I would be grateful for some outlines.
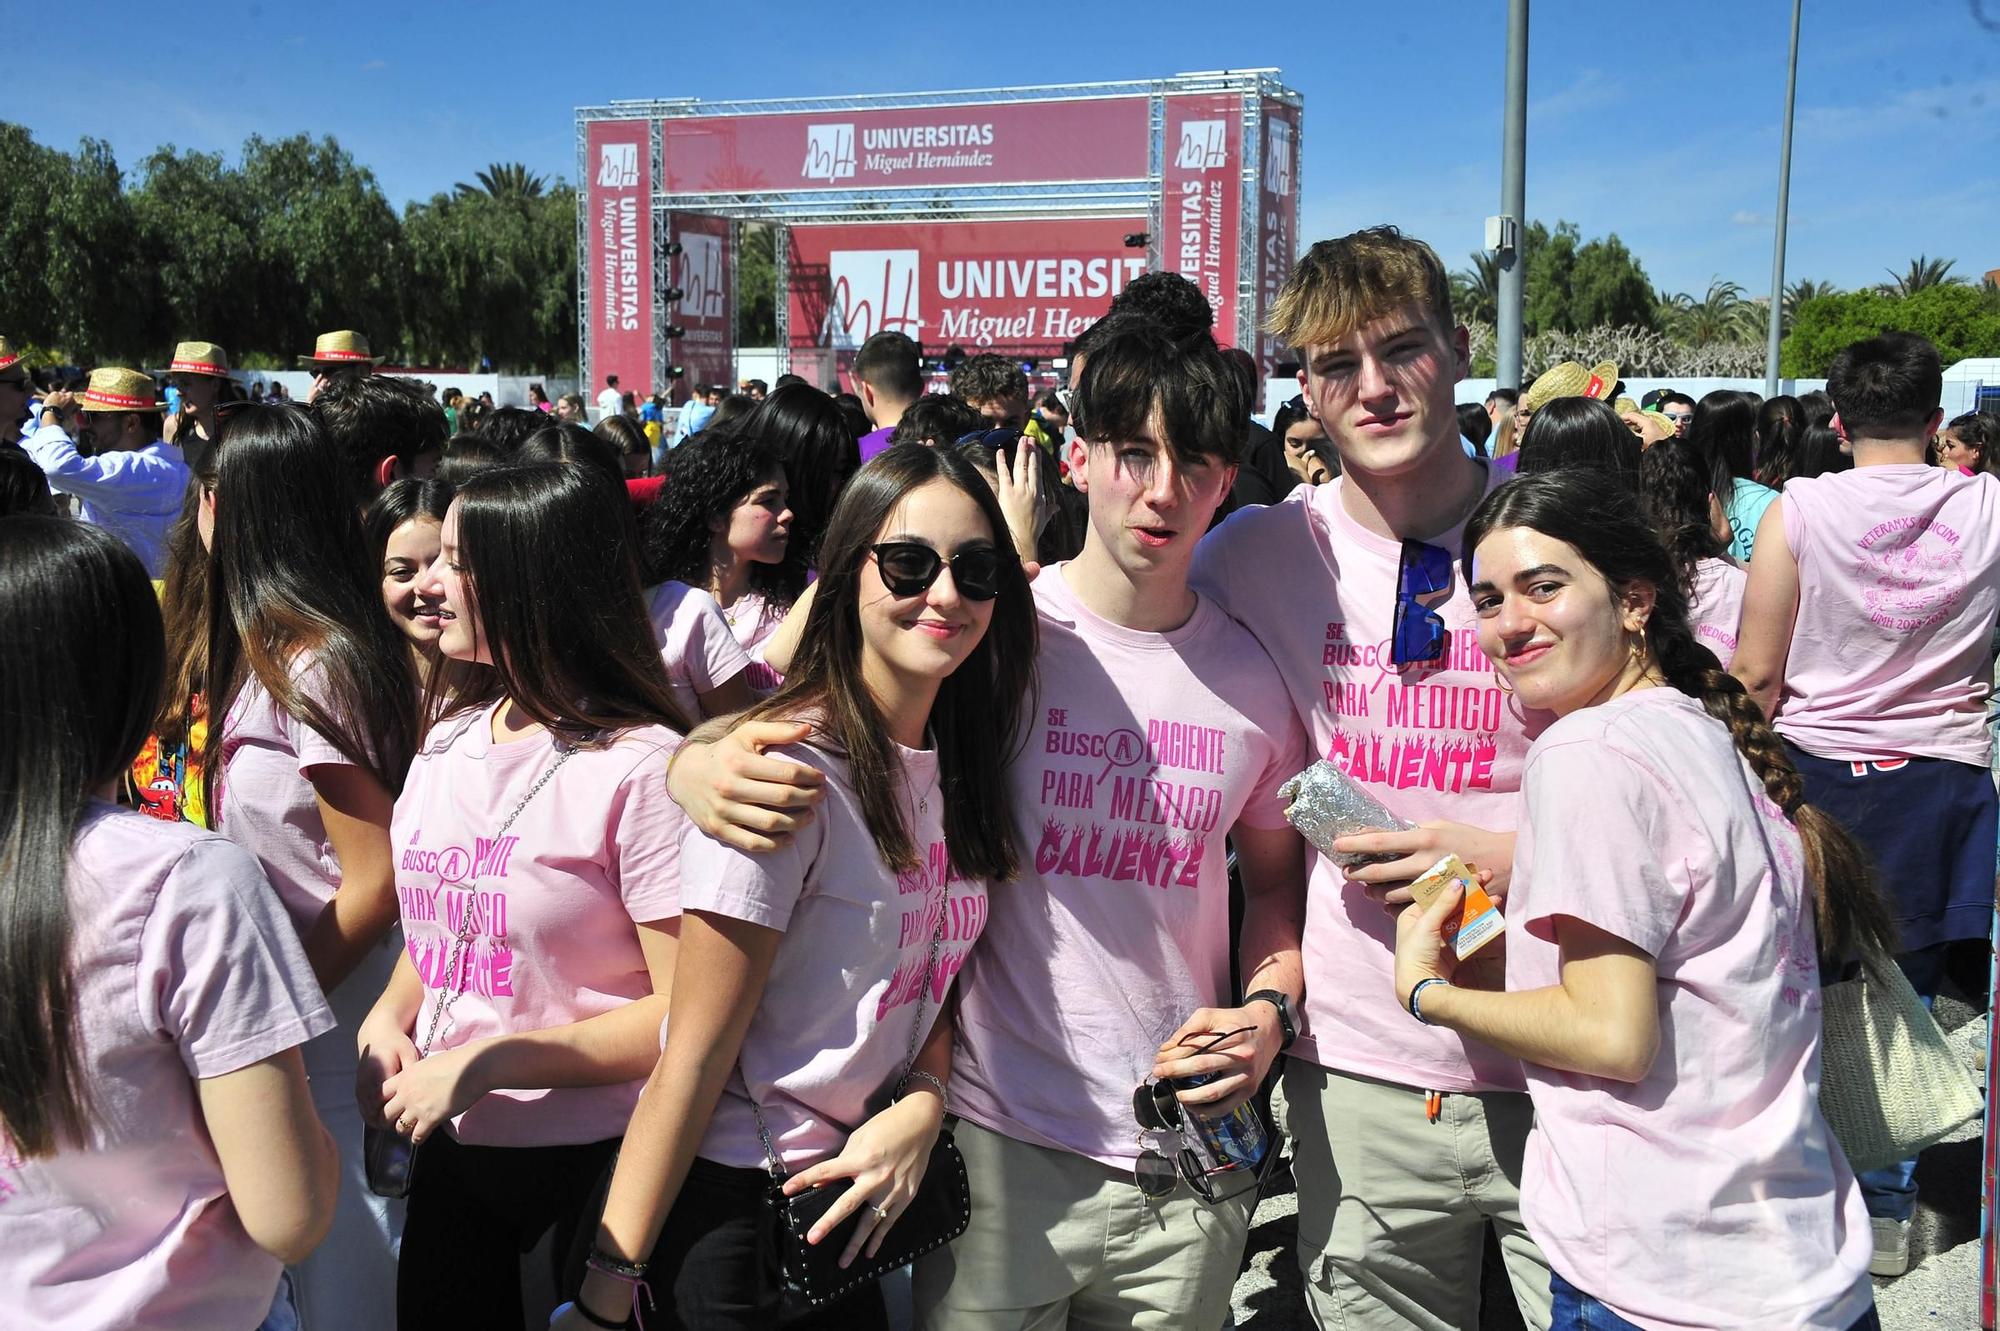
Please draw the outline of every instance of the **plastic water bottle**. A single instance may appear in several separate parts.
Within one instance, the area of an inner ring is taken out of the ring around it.
[[[1269,1144],[1267,1132],[1252,1103],[1246,1102],[1227,1114],[1219,1117],[1210,1117],[1183,1103],[1182,1111],[1189,1130],[1203,1145],[1212,1159],[1220,1166],[1256,1170],[1262,1163]],[[1220,1074],[1209,1073],[1174,1079],[1172,1083],[1178,1090],[1190,1090],[1207,1084]]]

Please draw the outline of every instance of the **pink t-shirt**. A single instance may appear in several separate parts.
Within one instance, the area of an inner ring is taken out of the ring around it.
[[[1278,666],[1295,712],[1306,722],[1315,753],[1338,765],[1393,813],[1414,823],[1439,818],[1505,832],[1515,827],[1520,768],[1532,734],[1548,717],[1526,711],[1505,691],[1477,643],[1474,611],[1456,560],[1450,597],[1437,607],[1450,633],[1440,661],[1396,669],[1389,662],[1401,543],[1365,530],[1342,507],[1345,477],[1316,486],[1296,488],[1283,503],[1240,511],[1204,538],[1197,550],[1193,580],[1250,629]],[[1304,1031],[1293,1053],[1334,1069],[1427,1090],[1521,1090],[1520,1064],[1442,1028],[1420,1026],[1396,1003],[1392,989],[1394,918],[1324,857],[1312,851],[1312,872],[1304,939]],[[1456,527],[1430,541],[1456,553],[1463,533]]]
[[[1661,687],[1635,691],[1556,721],[1530,751],[1509,913],[1507,989],[1520,991],[1561,983],[1555,921],[1568,916],[1626,940],[1655,958],[1660,1047],[1650,1073],[1635,1085],[1529,1065],[1529,1087],[1536,1111],[1521,1182],[1523,1220],[1557,1272],[1648,1331],[1775,1327],[1844,1331],[1869,1307],[1872,1233],[1856,1181],[1819,1111],[1820,994],[1813,914],[1799,837],[1734,750],[1727,728],[1682,692]]]
[[[763,647],[783,623],[786,611],[770,602],[763,594],[754,591],[745,593],[721,612],[740,646],[749,654],[748,679],[753,692],[761,697],[776,691],[784,679],[763,660]]]
[[[1697,562],[1693,596],[1689,609],[1697,640],[1710,649],[1724,668],[1729,666],[1737,647],[1747,573],[1741,566],[1726,558],[1706,558]]]
[[[433,732],[413,764],[391,824],[405,946],[427,991],[411,1037],[422,1047],[437,1003],[449,982],[456,995],[439,1026],[433,1053],[496,1035],[553,1028],[595,1017],[654,992],[635,924],[676,915],[679,845],[687,820],[665,791],[665,767],[680,738],[661,725],[629,728],[607,745],[579,749],[526,805],[503,837],[498,827],[555,761],[555,739],[546,730],[505,744],[492,741],[492,706],[449,721]],[[454,1121],[455,1137],[471,1145],[528,1146],[588,1143],[622,1135],[644,1078],[608,1086],[495,1090]],[[450,982],[451,957],[468,901],[473,904],[472,932],[455,982]]]
[[[1204,596],[1186,625],[1165,634],[1128,629],[1100,618],[1081,604],[1067,582],[1071,565],[1045,569],[1032,586],[1040,613],[1039,699],[1032,702],[1027,749],[1011,765],[1016,834],[1024,856],[1021,877],[995,891],[986,935],[961,976],[952,1106],[968,1119],[1017,1139],[1129,1168],[1139,1151],[1131,1094],[1150,1072],[1157,1046],[1199,1006],[1231,1006],[1227,837],[1231,827],[1286,828],[1277,787],[1307,763],[1306,741],[1276,667],[1251,635]]]
[[[1994,626],[2000,610],[2000,478],[1917,464],[1862,467],[1788,483],[1781,499],[1785,536],[1799,568],[1799,603],[1775,725],[1776,731],[1812,755],[1841,760],[1875,761],[1905,757],[1937,757],[1984,767],[1989,762],[1990,740],[1985,724]]]
[[[849,1133],[886,1104],[906,1066],[913,1030],[923,1040],[987,917],[984,882],[952,876],[946,852],[936,752],[899,749],[904,771],[899,801],[923,863],[899,874],[883,865],[865,823],[844,762],[810,746],[785,746],[771,751],[828,774],[818,816],[784,848],[753,857],[690,830],[683,844],[682,906],[783,931],[771,970],[725,1089],[699,1147],[700,1156],[734,1168],[765,1165],[749,1096],[753,1097],[790,1172],[838,1153]],[[942,926],[937,963],[921,1006],[933,941]]]
[[[81,1071],[90,1106],[87,1146],[26,1162],[0,1132],[0,1289],[7,1290],[7,1326],[21,1328],[139,1327],[195,1331],[258,1327],[269,1309],[282,1268],[243,1231],[200,1109],[195,1080],[224,1076],[303,1043],[334,1026],[296,935],[252,856],[216,834],[94,802],[85,814],[73,844],[69,890]]]
[[[711,595],[686,584],[667,580],[651,590],[648,609],[674,697],[691,726],[705,717],[698,695],[724,685],[748,668],[751,660]]]
[[[277,706],[270,693],[252,673],[238,693],[224,723],[220,750],[221,792],[216,829],[255,855],[303,939],[342,883],[342,870],[325,828],[309,772],[317,766],[354,765],[330,739]],[[330,705],[316,671],[303,663],[293,674],[296,685],[323,705]]]

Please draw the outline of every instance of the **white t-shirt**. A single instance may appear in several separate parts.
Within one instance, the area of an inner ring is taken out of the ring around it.
[[[597,408],[600,420],[619,415],[622,411],[623,395],[619,389],[607,386],[597,396]]]
[[[786,846],[761,856],[737,852],[691,829],[683,843],[682,909],[714,913],[784,932],[730,1077],[698,1150],[702,1158],[744,1169],[765,1164],[750,1100],[753,1095],[788,1171],[837,1154],[849,1133],[885,1105],[905,1067],[913,1031],[921,1045],[986,920],[985,883],[954,877],[948,868],[936,753],[898,748],[904,773],[897,794],[922,863],[900,874],[881,862],[843,761],[809,746],[783,746],[771,752],[826,772],[825,797],[812,821]],[[929,967],[932,944],[941,929],[936,968]]]
[[[1413,823],[1442,818],[1501,832],[1515,828],[1521,766],[1533,734],[1549,720],[1504,691],[1477,642],[1476,617],[1457,560],[1449,596],[1436,606],[1449,631],[1440,661],[1397,669],[1389,661],[1401,544],[1361,528],[1342,508],[1345,477],[1295,490],[1282,503],[1239,511],[1205,537],[1197,549],[1192,580],[1253,633],[1277,665],[1295,712],[1306,724],[1315,754],[1336,764],[1393,813]],[[1396,1002],[1392,982],[1395,920],[1325,856],[1309,850],[1313,860],[1302,951],[1306,984],[1302,1032],[1292,1054],[1341,1071],[1439,1091],[1521,1090],[1520,1063],[1443,1028],[1418,1025]],[[1461,528],[1432,536],[1430,543],[1457,552]]]
[[[1536,1121],[1526,1149],[1521,1189],[1523,1220],[1556,1271],[1647,1331],[1775,1327],[1844,1331],[1869,1307],[1872,1233],[1856,1181],[1819,1110],[1821,1012],[1814,919],[1799,836],[1734,749],[1727,728],[1679,690],[1660,687],[1635,691],[1555,721],[1531,749],[1524,776],[1523,813],[1508,911],[1507,989],[1522,991],[1561,983],[1556,923],[1569,916],[1625,940],[1655,958],[1660,1047],[1649,1074],[1635,1084],[1527,1065]]]
[[[1038,699],[1033,700],[1026,749],[1009,767],[1022,874],[994,892],[986,935],[961,976],[952,1106],[967,1119],[1020,1140],[1129,1168],[1138,1152],[1131,1093],[1150,1074],[1157,1046],[1199,1006],[1232,1006],[1226,836],[1238,821],[1260,829],[1286,827],[1277,787],[1307,764],[1307,745],[1276,667],[1247,631],[1202,597],[1188,623],[1165,634],[1129,629],[1102,619],[1080,604],[1061,565],[1044,571],[1032,586],[1039,610]]]

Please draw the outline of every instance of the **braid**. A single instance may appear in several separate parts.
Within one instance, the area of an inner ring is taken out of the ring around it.
[[[1768,797],[1797,828],[1804,851],[1809,890],[1813,893],[1820,949],[1823,959],[1876,958],[1894,955],[1894,928],[1865,851],[1837,821],[1805,800],[1804,781],[1758,704],[1741,684],[1693,634],[1683,607],[1662,597],[1646,627],[1647,640],[1669,684],[1701,702],[1706,711],[1727,726],[1734,745],[1763,786]]]

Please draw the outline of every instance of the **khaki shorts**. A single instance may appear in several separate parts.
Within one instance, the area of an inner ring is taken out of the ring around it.
[[[1298,1256],[1314,1321],[1324,1331],[1478,1331],[1485,1225],[1493,1224],[1523,1319],[1537,1331],[1550,1324],[1549,1266],[1520,1223],[1519,1179],[1532,1108],[1526,1093],[1451,1093],[1443,1096],[1439,1121],[1428,1122],[1425,1092],[1294,1060],[1287,1066],[1284,1081],[1299,1198]]]
[[[1147,1202],[1128,1173],[1071,1153],[1029,1145],[963,1121],[955,1136],[966,1163],[972,1196],[972,1221],[960,1239],[915,1264],[914,1291],[918,1325],[928,1331],[1061,1331],[1065,1328],[1146,1331],[1218,1331],[1228,1315],[1232,1289],[1241,1264],[1256,1193],[1211,1206],[1196,1198],[1184,1184],[1162,1202]]]

